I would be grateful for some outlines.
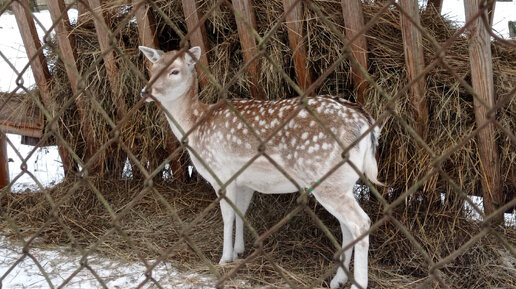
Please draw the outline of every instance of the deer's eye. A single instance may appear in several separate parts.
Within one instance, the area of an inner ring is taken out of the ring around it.
[[[180,71],[176,69],[174,71],[173,69],[170,73],[170,75],[178,75]]]

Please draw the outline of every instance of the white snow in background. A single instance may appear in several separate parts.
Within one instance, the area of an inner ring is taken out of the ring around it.
[[[4,12],[0,17],[0,39],[9,41],[4,41],[0,42],[0,52],[9,60],[10,64],[6,62],[3,58],[0,58],[0,70],[2,77],[0,77],[0,91],[10,92],[16,89],[17,85],[16,83],[17,75],[27,66],[28,60],[21,36],[14,15]],[[44,187],[52,186],[62,181],[64,173],[56,145],[37,149],[27,162],[27,170],[34,174]],[[14,149],[17,149],[23,159],[27,157],[34,147],[20,144],[21,137],[16,135],[9,134],[8,137],[15,148],[8,144],[8,157],[13,160],[9,164],[10,179],[12,180],[22,172],[20,167],[22,163],[22,159],[16,154]],[[52,23],[49,11],[47,10],[34,13],[36,29],[42,43],[47,28],[51,27]],[[37,189],[38,185],[30,175],[25,172],[12,186],[12,191],[22,191],[28,189]],[[36,84],[31,70],[28,66],[23,75],[23,87],[30,88]],[[76,21],[78,13],[76,9],[69,9],[68,14],[71,21]],[[24,91],[18,88],[19,93]]]
[[[0,50],[14,67],[15,65],[16,73],[3,58],[0,58],[0,70],[2,73],[2,77],[0,77],[0,91],[12,91],[17,87],[16,80],[18,76],[18,72],[22,71],[27,64],[28,60],[21,36],[17,24],[14,14],[9,14],[6,10],[0,17],[0,39],[3,39],[0,43]],[[35,22],[36,28],[41,41],[42,42],[47,28],[51,27],[52,21],[48,9],[40,12],[34,13],[34,17],[42,24],[40,26],[36,20]],[[31,69],[29,66],[23,75],[23,86],[29,88],[35,84]],[[67,11],[71,21],[76,21],[78,13],[76,9],[71,9]]]
[[[8,134],[8,137],[14,147],[8,144],[8,155],[10,159],[9,168],[10,180],[18,178],[11,189],[14,191],[37,190],[39,189],[37,184],[31,176],[27,173],[21,174],[22,159],[25,160],[26,165],[29,172],[34,175],[43,187],[50,187],[61,181],[64,177],[64,173],[58,151],[55,146],[36,148],[35,151],[28,160],[24,159],[34,150],[34,146],[22,145],[21,142],[21,136],[12,134]],[[22,158],[16,153],[15,148],[22,157]]]
[[[493,26],[492,28],[496,33],[505,38],[509,38],[508,21],[516,21],[516,2],[496,2],[495,8],[495,12],[493,20]],[[463,25],[465,22],[465,9],[463,4],[465,0],[443,0],[442,14],[447,16],[447,18],[451,19],[457,22],[458,25]]]

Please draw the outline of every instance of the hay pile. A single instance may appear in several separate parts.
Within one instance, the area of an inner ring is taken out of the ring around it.
[[[107,255],[134,259],[141,255],[151,258],[158,257],[164,248],[178,247],[167,259],[187,269],[208,270],[180,236],[181,230],[157,194],[147,191],[120,222],[120,227],[132,239],[129,244],[118,232],[105,237],[97,249]],[[303,212],[265,242],[265,249],[296,285],[319,286],[321,282],[313,284],[321,273],[331,269],[332,245],[307,215]],[[438,155],[461,140],[475,128],[471,97],[443,67],[438,66],[426,76],[430,116],[428,145]],[[428,275],[428,265],[392,222],[388,222],[371,236],[371,288],[428,287],[436,286]],[[449,255],[482,229],[462,218],[460,212],[461,202],[447,202],[448,207],[433,211],[420,210],[421,202],[398,208],[393,213],[407,228],[436,261]],[[392,189],[385,197],[394,197],[422,177],[431,162],[427,153],[422,151],[398,121],[391,117],[385,122],[380,147],[380,175]],[[492,236],[484,238],[444,268],[445,280],[457,288],[475,288],[516,287],[514,272],[501,262],[504,251]],[[406,83],[403,52],[398,11],[388,10],[368,32],[370,75],[390,96],[394,96]],[[113,227],[110,217],[91,189],[84,185],[70,195],[75,180],[70,179],[48,191],[55,200],[64,198],[58,213],[59,219],[69,227],[77,245],[88,247]],[[243,63],[234,18],[229,7],[222,6],[209,16],[206,24],[210,45],[210,69],[222,86],[228,82]],[[169,155],[166,149],[168,126],[164,124],[162,113],[153,105],[144,105],[121,132],[121,140],[134,149],[139,159],[150,167],[159,163]],[[134,105],[145,82],[131,67],[131,63],[144,74],[144,60],[137,50],[138,41],[136,24],[131,22],[120,27],[119,3],[114,1],[104,8],[114,30],[118,28],[117,42],[123,55],[117,58],[121,74],[118,86],[130,107]],[[113,103],[105,71],[102,66],[92,67],[100,55],[91,17],[85,15],[74,29],[80,70],[86,78],[90,93],[114,120],[118,119]],[[307,32],[308,62],[314,78],[318,76],[345,52],[340,35],[332,33],[313,11],[305,9],[303,25]],[[208,206],[215,196],[202,180],[190,184],[154,182],[156,189],[184,221],[190,221]],[[108,155],[113,158],[106,163],[107,171],[113,172],[110,178],[92,180],[116,213],[120,212],[144,188],[135,172],[133,180],[118,180],[125,156],[118,145],[109,147]],[[6,213],[15,224],[26,229],[23,236],[33,233],[48,220],[50,207],[41,194],[9,194],[0,200]],[[466,193],[479,193],[478,153],[474,139],[451,155],[442,166]],[[249,212],[249,219],[259,232],[264,232],[297,205],[291,196],[257,196]],[[212,262],[217,262],[221,251],[222,223],[216,208],[208,213],[188,236]],[[493,42],[493,63],[497,96],[505,96],[516,84],[516,51]],[[265,258],[261,257],[241,269],[239,276],[273,287],[285,286],[279,275]],[[349,66],[345,61],[318,87],[318,93],[328,93],[353,99]],[[295,96],[293,91],[265,58],[261,63],[261,84],[270,99]],[[267,43],[266,48],[275,62],[281,63],[288,74],[295,78],[286,29],[282,25]],[[504,188],[507,192],[516,189],[514,145],[507,136],[500,134],[497,139],[500,146]],[[281,1],[255,1],[258,31],[262,35],[270,29],[283,10]],[[76,110],[70,106],[61,124],[72,147],[82,156],[85,147]],[[460,37],[453,43],[446,56],[449,64],[467,81],[469,66],[466,39]],[[441,44],[456,31],[453,24],[437,15],[429,13],[422,15],[422,24]],[[65,103],[71,94],[61,61],[54,57],[52,92],[61,103]],[[176,49],[181,38],[155,13],[162,50]],[[418,194],[435,196],[442,191],[453,200],[457,194],[445,180],[436,174]],[[156,2],[173,23],[186,32],[180,1],[161,0]],[[60,244],[72,242],[59,223],[50,223],[40,235],[45,243]],[[334,25],[343,32],[340,1],[316,1],[317,5]],[[91,106],[89,116],[95,124],[95,132],[102,144],[109,139],[111,128],[99,112]],[[516,100],[512,99],[497,115],[499,122],[513,132],[516,127]],[[368,92],[367,109],[375,116],[381,115],[388,100],[373,89]],[[237,82],[230,87],[227,97],[250,97],[245,75],[240,75]],[[394,103],[394,111],[411,124],[408,96],[404,95]],[[312,200],[309,204],[334,233],[338,231],[338,223]],[[375,202],[362,200],[365,209],[374,221],[382,217],[382,208]],[[201,90],[201,98],[206,102],[215,102],[218,97],[214,84]],[[365,20],[371,19],[381,8],[375,4],[364,4]],[[428,40],[424,40],[426,63],[434,59],[435,50]],[[516,240],[516,234],[512,228],[502,233],[508,240]],[[199,3],[203,12],[207,11],[215,1],[207,0]],[[247,248],[253,243],[248,234]],[[232,265],[218,270],[230,271]],[[0,227],[10,228],[5,221]]]
[[[443,66],[439,65],[427,75],[427,99],[430,115],[428,145],[437,156],[455,145],[475,128],[471,96]],[[411,186],[428,171],[431,160],[429,154],[420,148],[402,125],[391,116],[384,124],[380,150],[380,175],[395,191],[400,192]],[[386,11],[367,33],[370,63],[369,74],[391,98],[406,85],[406,77],[398,11],[390,9]],[[209,55],[210,69],[221,85],[225,85],[243,64],[235,21],[230,9],[224,5],[212,11],[206,23],[210,49]],[[168,127],[164,123],[162,114],[152,105],[145,105],[122,131],[122,141],[132,147],[141,161],[157,164],[168,155],[166,149]],[[119,24],[124,18],[116,1],[105,8],[114,29],[118,28],[117,41],[124,56],[116,58],[121,72],[119,88],[130,108],[139,98],[139,92],[146,81],[130,68],[132,63],[144,74],[144,60],[137,50],[138,40],[135,22],[120,28]],[[86,15],[74,29],[79,57],[79,66],[87,80],[90,93],[103,107],[113,120],[118,120],[103,66],[91,67],[100,55],[91,17]],[[312,10],[305,9],[303,26],[307,32],[306,40],[309,66],[315,79],[338,58],[345,53],[340,34],[334,34]],[[442,166],[464,191],[474,195],[479,193],[478,153],[474,139],[453,153]],[[516,82],[516,52],[511,48],[496,43],[492,46],[496,94],[501,98],[507,95]],[[260,84],[270,99],[296,96],[294,92],[268,60],[262,58]],[[285,71],[295,79],[291,52],[285,27],[281,26],[266,43],[266,49],[274,62],[283,64]],[[348,62],[343,62],[317,89],[320,94],[328,93],[353,99]],[[504,189],[507,193],[516,189],[514,145],[506,135],[500,134],[498,140],[500,150]],[[451,44],[446,56],[447,63],[465,80],[469,80],[469,63],[466,38],[460,37]],[[281,1],[257,1],[255,6],[259,34],[264,35],[276,22],[283,10]],[[422,14],[422,24],[437,42],[443,43],[457,31],[452,22],[430,12]],[[67,139],[81,156],[84,146],[77,114],[72,105],[65,117],[66,131],[70,132]],[[164,50],[177,49],[181,38],[159,14],[154,12],[161,45]],[[186,32],[180,1],[157,1],[156,4],[182,32]],[[69,98],[70,90],[60,60],[55,60],[53,94],[63,102]],[[335,27],[343,32],[341,7],[338,2],[322,1],[314,3]],[[375,116],[383,113],[389,98],[379,95],[378,90],[372,89],[368,92],[366,108]],[[497,120],[510,131],[516,127],[516,103],[514,99],[498,112]],[[91,109],[90,117],[95,125],[95,133],[101,144],[109,139],[111,128],[97,110]],[[443,192],[453,196],[453,189],[438,174],[423,185],[422,193]],[[227,97],[250,97],[246,75],[237,75],[237,82],[230,87]],[[393,110],[411,125],[410,101],[405,93],[395,102]],[[116,145],[110,148],[107,155],[120,157],[108,162],[119,174],[124,154]],[[211,103],[219,99],[218,91],[212,83],[200,91],[203,101]],[[426,64],[435,59],[436,49],[426,37],[424,43]],[[363,6],[366,20],[371,19],[381,8],[375,4],[368,4]],[[200,2],[200,8],[205,14],[216,1],[212,0]]]
[[[24,230],[14,229],[4,220],[0,225],[4,233],[15,240],[19,235],[27,239],[43,227],[33,245],[50,247],[64,244],[87,249],[94,247],[102,255],[123,260],[151,260],[161,257],[165,250],[170,250],[165,259],[176,267],[187,272],[209,273],[208,267],[181,237],[183,230],[167,207],[168,203],[186,225],[203,212],[214,199],[214,195],[205,182],[176,186],[157,184],[155,192],[141,192],[144,188],[139,181],[114,181],[91,179],[93,185],[101,190],[104,197],[117,214],[125,213],[119,220],[117,229],[113,231],[113,221],[93,191],[85,186],[74,189],[73,179],[47,190],[54,202],[61,204],[56,215],[59,221],[48,221],[51,217],[51,207],[42,193],[23,194],[15,193],[1,199],[0,203],[10,221]],[[331,271],[334,249],[330,241],[305,212],[301,212],[277,232],[265,240],[263,249],[295,286],[312,287],[328,286],[331,277],[321,281],[318,276]],[[370,260],[370,288],[414,288],[420,285],[426,288],[436,285],[428,273],[428,264],[393,223],[388,222],[371,235]],[[497,241],[493,236],[486,236],[442,269],[446,281],[454,288],[516,288],[515,273],[510,264],[516,261]],[[404,209],[394,210],[394,216],[402,221],[421,245],[436,261],[449,255],[483,229],[478,225],[456,215],[427,216],[422,213],[413,215],[407,220]],[[298,204],[288,195],[259,195],[256,196],[246,216],[260,235],[273,226]],[[217,205],[213,210],[207,211],[200,221],[187,232],[188,237],[213,264],[218,262],[222,248],[222,222]],[[274,267],[263,255],[242,266],[235,279],[249,281],[249,287],[284,288],[288,287]],[[313,210],[339,239],[339,223],[311,198],[307,207]],[[251,234],[246,230],[246,256],[253,252],[253,240]],[[516,240],[515,228],[500,232],[509,240]],[[367,212],[374,212],[380,209],[371,202],[364,202],[363,206]],[[228,273],[236,264],[215,267],[221,273]],[[133,204],[133,199],[141,194],[141,198]]]

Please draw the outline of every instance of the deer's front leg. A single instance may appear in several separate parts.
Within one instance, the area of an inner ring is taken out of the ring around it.
[[[220,202],[221,211],[224,225],[223,242],[223,252],[219,264],[222,264],[233,261],[233,226],[235,222],[235,213],[233,209],[227,200],[235,204],[235,190],[234,186],[228,186],[225,193],[226,198],[223,198]],[[221,192],[222,195],[224,192]]]

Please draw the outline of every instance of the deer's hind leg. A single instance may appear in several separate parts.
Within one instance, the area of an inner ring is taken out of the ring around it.
[[[233,260],[235,260],[242,257],[245,249],[244,236],[244,224],[242,219],[237,213],[236,216],[235,241],[233,255]],[[247,210],[251,202],[254,192],[252,189],[245,187],[240,187],[237,189],[236,202],[236,206],[241,214],[245,216]]]
[[[370,219],[360,206],[358,202],[354,197],[352,192],[355,182],[346,184],[328,181],[318,187],[314,195],[321,205],[337,218],[341,226],[343,238],[342,247],[348,246],[348,245],[370,229]],[[331,288],[339,288],[347,282],[348,277],[342,266],[348,271],[351,258],[351,254],[354,248],[354,281],[362,287],[366,289],[368,281],[368,259],[369,237],[365,236],[357,242],[354,246],[347,249],[344,253],[343,259],[339,267],[335,276],[330,283]],[[357,289],[356,285],[352,285],[351,289]]]

